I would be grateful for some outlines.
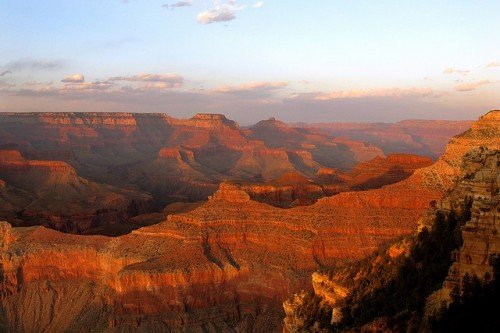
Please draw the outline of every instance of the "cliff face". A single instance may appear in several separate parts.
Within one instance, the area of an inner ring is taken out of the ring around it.
[[[446,191],[443,199],[434,203],[421,220],[419,231],[425,226],[430,233],[407,237],[402,240],[362,261],[339,266],[328,272],[314,272],[312,279],[314,294],[303,293],[297,294],[284,303],[286,315],[285,330],[289,332],[301,331],[316,321],[319,326],[321,322],[330,327],[331,323],[345,326],[356,329],[377,330],[402,330],[422,324],[414,318],[422,318],[424,313],[428,316],[440,309],[443,301],[448,301],[451,290],[460,283],[466,273],[485,279],[493,278],[491,262],[498,255],[500,242],[496,232],[498,216],[498,188],[499,180],[498,163],[500,144],[500,111],[493,111],[479,119],[469,131],[452,139],[446,149],[446,153],[433,165],[416,171],[414,175],[403,181],[377,190],[352,193],[343,193],[320,201],[342,202],[345,206],[360,207],[366,206],[368,201],[388,207],[392,205],[392,198],[398,198],[398,204],[405,200],[396,191],[405,187],[408,191],[423,194],[428,190]],[[472,205],[470,217],[465,217],[465,225],[461,229],[463,244],[459,250],[453,252],[453,230],[446,229],[451,217],[441,226],[436,227],[437,216],[452,216],[452,210],[461,216],[467,216],[468,205]],[[411,281],[405,294],[417,293],[411,298],[424,297],[421,303],[402,299],[390,300],[407,281]],[[395,322],[404,326],[391,327],[382,316],[399,317]],[[416,196],[405,203],[409,206],[423,202]],[[421,274],[417,269],[412,273],[416,262],[423,266],[419,269],[434,273]],[[441,267],[451,255],[455,261],[452,265]],[[443,282],[443,288],[436,291],[427,287],[435,285]],[[359,314],[358,318],[343,318],[344,313]],[[441,274],[446,271],[449,266],[448,278]],[[443,248],[445,241],[449,243],[446,252]],[[429,295],[425,309],[423,304]],[[406,271],[413,276],[405,276]]]
[[[381,149],[371,141],[361,137],[364,142],[338,137],[310,128],[293,128],[275,119],[265,120],[247,129],[242,129],[233,121],[220,114],[198,114],[189,119],[176,119],[163,114],[106,113],[1,113],[0,118],[0,148],[18,150],[28,159],[66,162],[82,177],[98,183],[104,183],[123,188],[136,188],[152,194],[156,200],[163,205],[178,201],[199,201],[214,193],[221,181],[250,182],[264,185],[288,172],[296,172],[314,180],[319,170],[338,169],[348,173],[356,164],[385,156]],[[326,190],[328,195],[349,189],[366,189],[400,180],[410,173],[404,171],[398,176],[393,172],[370,184],[360,180],[359,188],[348,186],[334,186]],[[435,122],[432,129],[442,137],[449,134],[450,123]],[[313,192],[312,202],[320,195]],[[411,128],[411,121],[405,128]]]
[[[369,142],[381,148],[385,154],[400,153],[409,153],[428,156],[435,158],[439,157],[443,152],[445,147],[448,142],[450,137],[457,135],[467,130],[473,122],[471,121],[451,121],[429,120],[406,120],[394,124],[384,123],[332,123],[298,124],[292,125],[310,128],[315,128],[322,132],[335,136],[348,138],[355,141],[364,141]]]
[[[418,170],[406,180],[379,189],[344,193],[319,200],[313,205],[282,209],[252,200],[250,195],[234,184],[222,183],[215,194],[204,204],[188,212],[170,215],[160,223],[135,230],[127,235],[116,237],[70,235],[41,227],[13,228],[3,222],[0,226],[2,240],[1,281],[1,313],[9,330],[42,331],[65,331],[93,327],[97,330],[136,331],[180,330],[193,331],[198,330],[221,331],[234,329],[244,331],[272,331],[280,328],[284,314],[281,303],[298,290],[311,289],[309,275],[320,267],[336,264],[339,260],[360,259],[416,229],[419,216],[428,208],[430,201],[442,198],[447,183],[425,177],[438,174],[435,165]],[[199,130],[192,126],[177,125],[167,126],[178,142],[189,142],[189,147],[162,143],[157,150],[146,150],[153,156],[151,161],[140,161],[135,165],[144,170],[166,168],[180,179],[181,172],[201,172],[199,166],[215,163],[208,169],[206,178],[214,179],[225,172],[248,172],[243,168],[217,169],[245,159],[244,165],[267,165],[265,170],[280,170],[284,164],[268,164],[255,158],[274,154],[275,149],[250,138],[236,155],[238,141],[220,144],[227,133],[242,133],[243,140],[248,140],[245,133],[223,123],[226,132]],[[114,161],[117,150],[97,149],[93,146],[88,156],[103,156]],[[319,144],[311,140],[301,150],[309,151],[313,157]],[[491,141],[491,137],[475,133],[477,144]],[[136,143],[130,145],[137,152],[149,145]],[[284,159],[286,155],[290,164],[296,166],[288,154],[275,153]],[[164,176],[157,173],[151,182],[161,182]],[[335,146],[329,140],[320,150]],[[112,170],[119,175],[120,168]],[[391,253],[402,252],[396,248]],[[445,162],[452,168],[455,164]]]
[[[326,194],[321,186],[307,179],[303,176],[294,172],[288,172],[278,179],[262,184],[251,184],[240,186],[244,191],[249,194],[252,199],[261,202],[267,203],[277,207],[289,207],[310,205],[317,201],[320,198],[326,196]]]
[[[55,160],[68,163],[83,177],[95,182],[110,184],[117,187],[137,188],[153,194],[162,205],[178,201],[193,201],[204,200],[216,190],[219,183],[224,180],[255,182],[266,182],[280,177],[285,173],[293,171],[308,176],[312,176],[322,167],[349,169],[361,162],[384,154],[377,147],[345,140],[336,140],[328,135],[316,133],[307,129],[295,130],[276,120],[264,121],[248,129],[241,129],[237,123],[219,114],[198,114],[189,119],[176,119],[163,114],[95,113],[4,113],[0,115],[0,148],[18,150],[30,160]]]
[[[349,174],[351,178],[347,184],[348,187],[352,189],[364,189],[377,188],[389,184],[396,183],[409,177],[418,169],[432,165],[432,161],[428,158],[415,155],[403,154],[392,154],[385,158],[377,157],[372,160],[358,164]]]
[[[144,331],[181,328],[193,330],[203,327],[218,330],[234,328],[246,331],[272,331],[281,326],[283,315],[280,303],[289,295],[308,286],[309,274],[322,265],[328,265],[340,259],[364,257],[396,237],[411,232],[420,213],[428,205],[429,197],[416,202],[411,194],[380,201],[378,193],[356,192],[321,200],[313,205],[284,210],[251,200],[247,194],[236,186],[223,183],[207,203],[186,213],[169,216],[166,221],[136,230],[129,235],[113,238],[62,234],[42,227],[16,228],[3,224],[5,238],[2,262],[2,304],[8,327],[29,330],[62,331],[90,325],[103,330],[140,330]],[[59,310],[53,316],[47,307]],[[34,296],[41,301],[30,302]]]
[[[449,303],[452,290],[457,287],[460,289],[465,275],[475,276],[488,282],[494,277],[493,263],[500,255],[500,236],[498,232],[500,217],[500,196],[499,192],[500,184],[500,150],[475,149],[466,154],[464,165],[465,178],[454,188],[453,192],[449,195],[438,205],[438,209],[445,212],[452,210],[459,210],[466,204],[470,205],[470,218],[461,229],[463,245],[451,254],[453,262],[442,288],[429,297],[426,310],[426,316],[431,315],[441,308],[443,302]]]
[[[146,212],[152,208],[151,197],[137,192],[118,189],[107,185],[98,184],[79,177],[73,167],[64,162],[41,160],[27,160],[16,150],[0,150],[0,177],[4,182],[4,188],[0,190],[2,216],[15,225],[38,224],[44,225],[58,230],[81,233],[93,227],[124,223],[133,215]]]
[[[429,166],[433,163],[429,158],[405,154],[394,154],[387,157],[376,157],[372,160],[358,164],[350,173],[344,173],[338,170],[320,169],[316,175],[310,180],[295,172],[288,172],[278,179],[261,184],[244,184],[242,187],[254,200],[267,203],[279,207],[289,207],[313,204],[319,199],[330,195],[357,190],[375,189],[387,185],[396,183],[410,177],[417,169]],[[428,203],[424,201],[423,207]]]
[[[394,207],[398,214],[384,216],[383,204],[352,210],[345,204],[331,205],[319,204],[285,210],[252,201],[246,193],[235,186],[223,183],[206,204],[187,213],[169,216],[167,220],[152,226],[139,229],[128,235],[115,238],[63,234],[43,227],[11,228],[6,222],[1,225],[3,242],[2,261],[2,304],[8,327],[27,330],[60,331],[81,327],[86,324],[104,330],[132,329],[147,331],[154,329],[181,328],[192,330],[209,327],[214,330],[234,328],[246,331],[272,331],[281,326],[282,314],[280,304],[290,293],[307,287],[308,275],[320,265],[342,258],[357,258],[367,255],[381,244],[410,231],[412,222],[417,216],[412,207]],[[48,308],[58,309],[54,314],[47,312]],[[91,309],[91,314],[85,315],[86,308]],[[35,296],[40,302],[30,302]]]

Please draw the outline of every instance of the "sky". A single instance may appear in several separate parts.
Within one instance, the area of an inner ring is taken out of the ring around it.
[[[492,109],[500,109],[500,1],[331,0],[327,1],[269,0],[264,1],[164,0],[50,0],[38,1],[0,0],[0,112],[55,111],[164,112],[176,117],[187,118],[197,113],[220,113],[247,125],[272,116],[290,122],[331,122],[335,121],[374,122],[391,122],[407,119],[474,119]]]

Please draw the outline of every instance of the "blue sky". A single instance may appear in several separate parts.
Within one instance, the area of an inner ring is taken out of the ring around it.
[[[103,1],[23,1],[3,0],[0,4],[0,94],[0,111],[105,111],[166,112],[177,117],[188,117],[197,112],[220,112],[246,124],[272,116],[289,121],[394,121],[411,118],[450,119],[470,119],[500,105],[500,44],[499,1],[360,1],[350,0],[328,1],[196,1],[113,0]]]

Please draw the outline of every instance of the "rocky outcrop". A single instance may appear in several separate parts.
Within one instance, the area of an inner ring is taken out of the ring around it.
[[[239,125],[235,122],[226,118],[223,114],[205,114],[199,113],[187,121],[185,123],[191,126],[198,127],[208,128],[221,127],[228,127],[234,129],[238,129]]]
[[[403,154],[391,154],[385,158],[381,157],[377,157],[372,160],[358,164],[349,174],[351,178],[347,186],[352,189],[364,189],[377,188],[403,180],[412,175],[414,171],[420,168],[426,167],[431,165],[432,161],[428,158],[415,155]]]
[[[395,123],[328,123],[302,124],[291,124],[295,127],[308,128],[313,128],[325,133],[335,136],[348,138],[351,140],[368,142],[382,149],[385,154],[400,153],[409,153],[437,158],[443,153],[445,147],[448,142],[450,137],[457,135],[467,130],[473,122],[469,121],[416,120],[407,120]]]
[[[2,260],[2,304],[8,327],[29,330],[63,331],[86,324],[104,330],[151,330],[182,329],[195,330],[205,326],[217,331],[233,328],[245,331],[272,331],[279,327],[283,316],[280,304],[290,293],[307,287],[308,275],[319,266],[341,258],[362,257],[396,236],[408,231],[406,224],[411,222],[411,215],[376,218],[373,225],[361,224],[362,219],[379,215],[382,211],[376,208],[350,210],[334,205],[307,206],[284,210],[250,200],[247,194],[234,185],[222,184],[217,192],[203,205],[186,213],[169,216],[166,221],[136,230],[128,235],[115,238],[63,234],[42,227],[16,228],[3,224],[4,233],[11,235]],[[54,315],[45,315],[47,307],[57,309]],[[83,309],[91,309],[93,316],[85,316]],[[74,307],[68,308],[70,299],[77,299]],[[38,295],[39,302],[28,302],[34,295]]]
[[[26,160],[19,151],[9,150],[0,150],[0,177],[6,181],[8,185],[2,191],[0,203],[0,211],[1,217],[16,225],[28,225],[39,224],[62,231],[82,233],[92,228],[113,224],[125,223],[132,216],[147,212],[153,208],[151,196],[133,191],[122,190],[106,185],[98,184],[79,177],[73,167],[64,162],[58,161],[36,160]]]
[[[218,201],[234,203],[247,203],[250,199],[249,195],[240,189],[236,186],[228,183],[221,183],[217,192],[213,195],[209,197],[209,200],[214,201]]]
[[[278,207],[288,208],[289,207],[309,205],[313,204],[320,198],[326,195],[321,186],[310,181],[300,174],[294,172],[284,173],[284,175],[276,180],[268,182],[264,184],[253,184],[243,185],[242,188],[254,200],[272,205]]]
[[[152,194],[161,205],[179,201],[196,201],[204,199],[215,191],[220,181],[229,180],[239,182],[266,182],[281,177],[284,173],[295,171],[311,178],[321,167],[349,169],[358,163],[383,154],[379,148],[350,140],[335,140],[330,136],[305,129],[294,129],[275,119],[264,121],[248,129],[241,129],[237,123],[219,114],[198,114],[189,119],[176,119],[163,114],[108,113],[1,113],[0,118],[0,148],[18,150],[31,161],[60,161],[68,163],[81,176],[98,183],[105,183],[121,188],[136,188]]]
[[[431,166],[418,170],[406,180],[379,189],[344,193],[319,200],[313,205],[284,209],[251,200],[248,194],[236,185],[223,183],[207,203],[186,212],[170,215],[159,223],[138,229],[120,237],[86,236],[65,234],[42,227],[14,228],[4,224],[1,228],[4,239],[0,271],[2,315],[9,330],[42,331],[66,331],[92,327],[102,331],[209,330],[272,331],[280,328],[284,314],[281,304],[287,297],[301,290],[312,290],[310,275],[320,267],[328,267],[342,260],[360,259],[414,231],[419,218],[433,200],[441,198],[446,189],[445,184],[425,177],[437,175],[439,171]],[[191,148],[180,147],[194,152],[195,162],[202,166],[212,162],[209,175],[215,179],[226,172],[220,166],[232,166],[243,157],[247,158],[254,149],[268,149],[255,141],[247,142],[252,148],[238,151],[239,142],[224,145],[217,131],[199,131],[182,124],[179,128],[169,127],[178,140],[192,144]],[[179,146],[172,142],[147,151],[155,162],[171,168],[182,166],[201,173],[195,164],[174,152],[175,158],[158,156],[159,148]],[[332,144],[331,140],[307,133],[312,157],[318,154],[317,149],[338,152],[339,145],[347,152],[347,145]],[[477,134],[475,144],[492,141],[485,134]],[[136,152],[147,146],[136,142],[130,146]],[[325,279],[318,279],[317,283],[328,287]],[[208,144],[195,145],[208,137]],[[235,174],[243,169],[227,168]],[[275,165],[266,165],[267,170],[275,170]],[[241,133],[230,128],[231,133]],[[299,179],[294,176],[286,181]]]
[[[431,165],[432,161],[428,158],[409,154],[394,154],[387,157],[376,157],[372,160],[358,164],[351,172],[346,173],[336,170],[323,168],[319,169],[315,177],[309,180],[302,175],[295,172],[288,172],[278,179],[262,183],[245,184],[241,187],[256,201],[263,202],[279,207],[291,207],[301,205],[311,205],[322,197],[355,190],[375,189],[387,185],[396,183],[407,178],[413,174],[415,170]],[[414,207],[428,207],[427,196],[423,195],[424,200]],[[373,192],[377,196],[378,192]]]
[[[329,327],[333,323],[343,323],[343,308],[353,309],[351,313],[362,310],[384,313],[387,306],[369,297],[378,297],[390,302],[390,295],[384,296],[383,290],[398,290],[393,285],[397,279],[409,279],[398,275],[410,271],[416,260],[439,266],[443,263],[431,262],[420,255],[426,251],[425,246],[431,246],[435,240],[425,245],[427,237],[437,237],[442,231],[435,231],[437,216],[452,216],[452,210],[461,216],[467,216],[467,208],[471,204],[471,216],[462,228],[463,246],[452,254],[456,262],[452,264],[448,275],[443,284],[443,288],[430,295],[425,309],[412,309],[428,316],[436,312],[449,297],[451,289],[458,284],[466,273],[485,279],[493,277],[491,259],[497,256],[500,243],[496,233],[498,214],[498,167],[500,131],[500,111],[492,111],[479,119],[469,131],[452,139],[446,149],[446,153],[433,165],[418,170],[406,180],[375,190],[341,194],[320,200],[317,205],[333,203],[337,206],[354,207],[393,207],[393,212],[399,207],[423,208],[428,199],[441,193],[445,198],[430,203],[430,207],[422,218],[419,231],[432,230],[431,236],[410,236],[360,262],[341,265],[333,270],[313,273],[314,293],[299,293],[283,304],[287,314],[285,332],[296,332],[321,322]],[[355,330],[392,329],[386,320],[380,318]],[[403,196],[402,188],[409,192],[420,193],[407,201]],[[404,324],[418,329],[421,317],[416,322],[412,319]],[[370,304],[386,306],[377,310],[370,308]],[[449,252],[443,254],[442,262],[448,261]],[[435,276],[425,276],[434,287],[435,281],[431,282]],[[454,240],[453,234],[439,236]],[[419,281],[414,281],[411,285],[418,285]],[[351,294],[356,295],[344,301]],[[425,271],[429,268],[419,267]],[[399,311],[410,311],[406,308]],[[396,330],[404,330],[403,326]],[[407,261],[403,258],[412,257]]]
[[[442,288],[429,297],[425,314],[429,316],[440,310],[443,304],[451,301],[450,294],[454,288],[461,289],[463,278],[467,275],[471,277],[475,276],[488,282],[494,277],[493,264],[500,256],[500,236],[498,232],[500,217],[500,196],[499,192],[500,184],[500,151],[478,148],[466,154],[464,162],[465,177],[444,200],[437,205],[437,210],[445,213],[462,210],[465,206],[470,207],[470,218],[461,229],[463,245],[452,253],[453,263],[445,280]]]

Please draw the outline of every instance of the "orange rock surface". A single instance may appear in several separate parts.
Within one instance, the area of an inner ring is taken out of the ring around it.
[[[470,131],[451,141],[444,156],[432,165],[418,170],[410,177],[398,183],[367,191],[347,192],[321,199],[313,205],[284,209],[251,200],[248,194],[234,185],[223,183],[209,201],[197,208],[184,213],[170,215],[160,223],[138,229],[127,235],[116,237],[69,235],[42,227],[12,228],[6,222],[0,225],[2,254],[1,263],[1,300],[7,326],[12,329],[30,331],[69,331],[92,327],[98,330],[130,330],[149,331],[172,329],[221,331],[234,329],[244,331],[272,331],[280,328],[284,314],[280,303],[297,290],[308,289],[309,274],[319,267],[333,263],[339,259],[364,257],[379,247],[415,230],[419,217],[432,200],[439,199],[460,172],[458,161],[468,149],[483,145],[498,147],[499,111],[494,111],[480,119]]]
[[[321,131],[335,136],[348,138],[355,141],[364,141],[369,142],[381,148],[386,154],[397,153],[409,153],[421,155],[425,155],[435,158],[439,157],[442,153],[450,137],[461,133],[468,129],[473,122],[469,121],[416,120],[405,120],[393,124],[389,123],[328,123],[298,124],[290,124],[293,126],[317,129]]]
[[[260,122],[249,129],[241,129],[237,123],[219,114],[198,114],[189,119],[176,119],[163,114],[100,113],[1,113],[0,118],[0,148],[20,150],[29,160],[59,160],[69,164],[82,176],[94,182],[110,184],[117,187],[137,188],[152,194],[162,205],[178,201],[196,201],[205,199],[217,189],[219,183],[225,180],[259,182],[264,182],[279,178],[285,173],[293,171],[312,177],[320,168],[329,167],[348,169],[361,162],[383,154],[377,147],[349,140],[336,140],[331,136],[304,129],[294,129],[275,119]]]

